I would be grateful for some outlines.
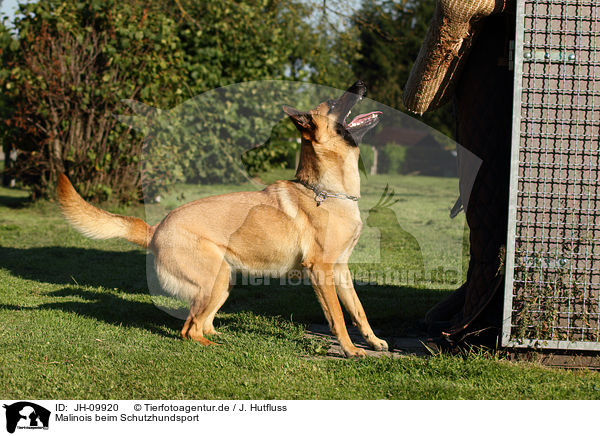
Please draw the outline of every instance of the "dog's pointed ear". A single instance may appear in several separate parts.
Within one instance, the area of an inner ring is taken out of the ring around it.
[[[308,129],[311,125],[312,118],[310,114],[306,112],[301,112],[296,109],[289,106],[284,105],[283,110],[290,118],[293,121],[297,128],[302,129]]]

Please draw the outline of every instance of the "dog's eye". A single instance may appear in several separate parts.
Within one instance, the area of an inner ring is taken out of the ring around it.
[[[335,107],[336,103],[336,101],[334,100],[328,100],[327,103],[329,107],[330,111],[331,110]]]

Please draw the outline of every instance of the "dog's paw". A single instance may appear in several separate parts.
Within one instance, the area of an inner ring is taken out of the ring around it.
[[[359,358],[364,357],[366,356],[366,352],[362,349],[353,346],[352,348],[344,349],[344,353],[347,358]]]
[[[191,340],[195,342],[197,342],[204,346],[206,346],[221,345],[209,340],[206,338],[201,334],[192,332],[187,332],[187,334],[181,336],[185,339]]]
[[[376,351],[387,351],[389,348],[387,342],[383,340],[377,338],[370,343],[371,347]]]

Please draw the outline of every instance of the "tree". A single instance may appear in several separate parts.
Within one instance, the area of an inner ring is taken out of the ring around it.
[[[359,57],[353,64],[354,73],[369,84],[370,97],[389,106],[405,111],[401,100],[403,87],[407,80],[425,35],[435,8],[436,0],[420,0],[395,2],[391,1],[365,0],[360,8],[353,16],[353,24],[358,30],[360,44]],[[422,121],[449,136],[453,136],[453,123],[450,107],[447,105],[434,112],[425,114]]]
[[[297,146],[295,142],[273,140],[266,144],[253,144],[245,148],[239,145],[250,143],[255,135],[257,114],[253,107],[257,99],[232,90],[214,93],[205,100],[196,96],[232,84],[256,80],[306,80],[314,77],[316,56],[325,40],[306,20],[312,11],[308,5],[296,0],[256,0],[216,2],[189,0],[175,0],[176,7],[169,13],[178,24],[178,32],[185,55],[185,67],[188,72],[187,96],[195,101],[173,112],[168,123],[173,131],[173,121],[178,125],[174,128],[184,140],[176,139],[172,144],[178,151],[179,156],[188,156],[187,163],[180,159],[180,172],[184,181],[200,183],[228,183],[241,181],[242,173],[236,166],[243,163],[251,174],[266,170],[274,166],[285,166]],[[255,120],[247,122],[241,118],[233,129],[231,122],[219,118],[224,108],[218,106],[223,102],[221,96],[236,106],[230,109]],[[203,106],[209,102],[214,103],[213,107],[203,107],[202,122],[204,129],[200,138],[191,137],[200,121],[189,107],[198,104]],[[283,124],[273,133],[281,139],[295,131],[292,125]],[[248,154],[243,154],[248,148],[259,147]],[[273,96],[264,95],[266,101]],[[162,135],[164,148],[166,135]],[[187,144],[194,144],[193,150]],[[161,152],[155,148],[157,155]]]
[[[46,195],[58,171],[67,171],[77,182],[79,190],[88,198],[102,200],[114,195],[121,200],[131,200],[138,196],[139,180],[139,154],[142,144],[142,137],[116,120],[114,114],[122,110],[121,100],[125,98],[143,98],[155,105],[172,104],[180,88],[184,70],[179,67],[181,54],[173,20],[155,11],[151,13],[141,0],[120,1],[116,0],[95,1],[48,0],[19,7],[22,16],[14,22],[18,37],[11,46],[11,54],[0,75],[0,83],[12,105],[12,112],[5,122],[8,128],[8,140],[18,151],[18,160],[10,170],[24,185],[30,186],[33,198]]]
[[[9,31],[4,22],[0,22],[0,65],[5,65],[9,58],[11,44],[13,43],[13,39]],[[12,164],[11,155],[11,146],[5,139],[6,134],[5,129],[0,128],[0,140],[1,150],[4,160],[4,169],[8,168]],[[11,107],[10,102],[5,93],[0,93],[0,120],[5,119],[11,114]],[[2,177],[2,185],[9,186],[14,179],[10,178],[6,172],[3,172]],[[0,69],[0,80],[3,73],[2,69]],[[0,6],[3,3],[0,1]]]
[[[320,66],[310,65],[317,59],[305,44],[320,44],[322,40],[305,20],[310,8],[293,0],[257,0],[216,2],[188,0],[149,2],[141,0],[46,0],[19,7],[22,17],[14,22],[16,36],[10,44],[10,55],[5,58],[0,73],[0,84],[12,110],[4,119],[11,142],[18,150],[18,160],[10,172],[31,189],[33,198],[49,193],[58,171],[68,171],[86,198],[101,200],[114,196],[123,201],[140,197],[140,157],[144,139],[142,134],[119,122],[113,115],[124,113],[123,99],[139,100],[150,106],[165,109],[173,108],[189,98],[215,88],[249,80],[290,78],[291,64],[312,66],[314,71],[321,70]],[[236,181],[235,172],[231,170],[231,159],[218,148],[197,148],[193,153],[180,147],[189,136],[168,140],[158,169],[149,168],[146,175],[156,182],[166,184],[181,181],[217,182]],[[176,166],[167,156],[179,151],[188,153],[190,164],[187,168]],[[313,72],[304,66],[299,70],[308,72],[300,78],[307,79]],[[190,125],[193,119],[181,121]]]
[[[313,12],[312,7],[305,2],[294,0],[282,0],[244,1],[219,3],[190,0],[175,0],[177,6],[171,13],[180,26],[179,32],[186,55],[186,67],[190,73],[189,97],[230,84],[253,80],[288,80],[316,82],[344,89],[354,81],[349,58],[354,51],[339,50],[340,39],[328,32],[326,22],[314,23],[310,18]],[[247,170],[253,174],[275,167],[290,166],[298,146],[296,142],[288,139],[295,136],[295,129],[290,122],[276,126],[267,144],[255,144],[257,148],[240,156]],[[193,163],[187,172],[186,180],[207,183],[216,182],[233,182],[240,171],[232,171],[231,157],[220,152],[212,153],[210,147],[200,156],[198,147]],[[226,133],[220,136],[225,147],[233,153],[245,152],[236,148]],[[250,108],[243,109],[245,97],[240,93],[237,101],[239,113],[253,113]],[[248,137],[254,133],[249,129]]]

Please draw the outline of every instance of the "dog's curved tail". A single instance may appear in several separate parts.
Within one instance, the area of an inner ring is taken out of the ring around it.
[[[84,200],[76,191],[69,180],[64,174],[60,173],[58,177],[58,197],[64,217],[82,234],[93,239],[123,238],[142,247],[148,247],[155,230],[140,218],[125,216],[113,214],[93,206]]]

